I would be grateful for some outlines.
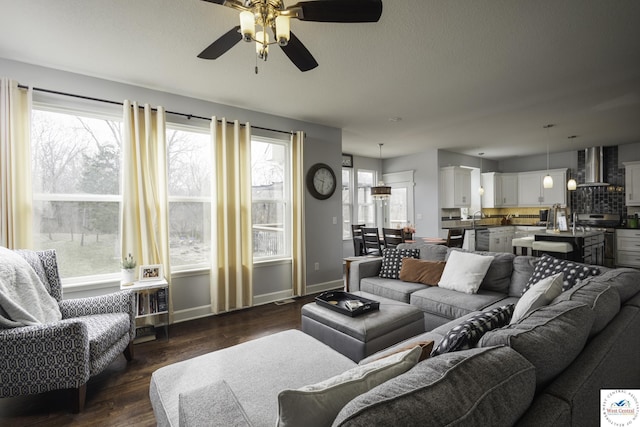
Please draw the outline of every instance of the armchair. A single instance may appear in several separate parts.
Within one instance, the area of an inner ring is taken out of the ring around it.
[[[57,299],[63,319],[58,322],[0,330],[0,397],[7,397],[42,393],[52,390],[71,389],[73,393],[73,412],[80,412],[84,408],[87,381],[106,367],[122,352],[128,361],[133,358],[133,340],[135,333],[135,318],[133,294],[129,291],[121,291],[106,295],[79,299],[62,300],[62,289],[58,272],[55,250],[37,251],[16,251],[29,262],[45,285],[51,296]]]

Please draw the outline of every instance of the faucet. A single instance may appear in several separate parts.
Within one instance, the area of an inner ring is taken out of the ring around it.
[[[477,214],[480,214],[480,219],[482,219],[482,212],[480,209],[479,211],[475,211],[472,215],[472,229],[475,229],[476,223],[476,219],[475,219]]]

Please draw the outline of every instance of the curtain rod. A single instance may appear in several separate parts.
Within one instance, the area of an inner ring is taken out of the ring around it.
[[[64,92],[41,88],[33,87],[32,90],[52,94],[65,96],[87,100],[122,106],[123,102],[109,100]],[[165,113],[185,117],[188,119],[198,119],[211,121],[211,118],[189,114],[165,110]],[[287,134],[293,134],[293,132],[251,125],[250,128],[256,129],[280,133]],[[18,88],[24,89],[28,89],[30,87],[18,84]],[[243,122],[240,126],[247,126]],[[157,111],[156,107],[151,110]],[[143,106],[139,106],[139,108],[144,108]],[[217,121],[221,123],[221,120]]]

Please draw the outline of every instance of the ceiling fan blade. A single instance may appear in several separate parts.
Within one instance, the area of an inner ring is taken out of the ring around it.
[[[287,9],[297,14],[297,18],[304,21],[327,22],[345,23],[364,22],[376,22],[380,19],[382,12],[382,0],[320,0],[316,1],[309,1],[297,3]]]
[[[204,1],[216,4],[222,5],[224,4],[226,0],[202,0]]]
[[[307,48],[304,45],[293,33],[290,33],[290,40],[286,46],[280,46],[288,58],[303,72],[316,68],[318,64]]]
[[[241,26],[236,26],[215,41],[200,53],[198,57],[202,59],[216,59],[225,53],[243,39],[239,31]]]

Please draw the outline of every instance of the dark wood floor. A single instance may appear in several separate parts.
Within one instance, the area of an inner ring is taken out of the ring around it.
[[[81,414],[71,414],[67,393],[60,390],[39,395],[0,399],[0,426],[155,426],[155,420],[148,395],[151,373],[160,367],[263,336],[287,329],[300,328],[300,308],[306,303],[312,301],[314,296],[306,296],[284,305],[269,304],[240,311],[172,325],[169,330],[170,338],[135,345],[135,359],[128,363],[122,355],[102,373],[88,381],[86,407]]]

